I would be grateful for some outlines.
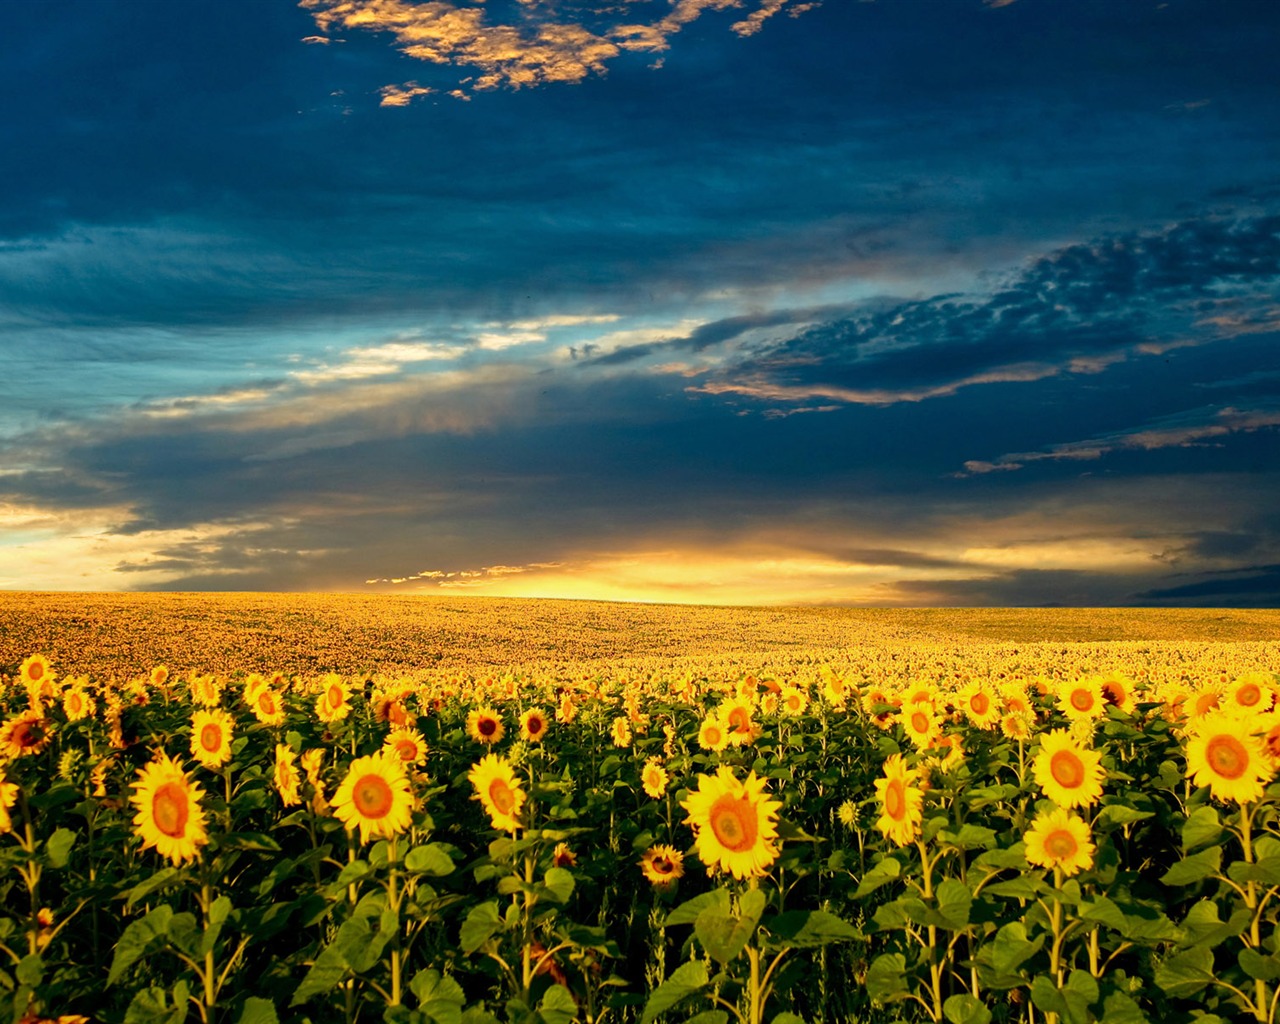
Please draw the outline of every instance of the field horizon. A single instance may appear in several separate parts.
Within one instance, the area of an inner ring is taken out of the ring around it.
[[[1252,644],[1263,659],[1274,659],[1280,649],[1280,609],[1187,608],[905,608],[682,605],[545,598],[311,593],[136,593],[0,591],[0,670],[12,671],[30,653],[45,653],[60,671],[125,676],[165,663],[171,670],[336,671],[350,674],[553,666],[561,673],[602,663],[666,661],[713,656],[766,663],[771,659],[831,657],[860,644],[889,649],[988,646],[1008,657],[1010,646],[1129,644]]]

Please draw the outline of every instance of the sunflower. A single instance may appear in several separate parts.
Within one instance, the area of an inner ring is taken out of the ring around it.
[[[519,721],[521,739],[528,743],[539,743],[544,739],[548,728],[548,719],[545,713],[539,708],[531,708],[522,713]]]
[[[286,807],[301,803],[299,788],[301,780],[296,767],[297,756],[289,745],[276,743],[274,771],[274,782],[283,804]]]
[[[632,738],[631,722],[627,716],[616,716],[613,721],[611,727],[611,737],[613,745],[619,747],[626,747],[631,744]]]
[[[1264,713],[1270,710],[1275,697],[1274,678],[1270,673],[1258,672],[1249,672],[1237,678],[1227,689],[1223,702],[1223,710],[1232,716],[1243,717],[1258,713]]]
[[[848,686],[844,678],[827,669],[824,673],[824,677],[822,693],[824,697],[833,707],[843,708],[848,695]]]
[[[1265,784],[1274,774],[1261,739],[1253,735],[1242,720],[1221,712],[1204,715],[1191,726],[1186,749],[1187,771],[1197,786],[1209,786],[1213,797],[1223,801],[1246,802],[1262,798]]]
[[[48,660],[44,655],[37,653],[30,656],[23,661],[19,670],[19,679],[29,690],[33,687],[44,687],[52,683],[55,677]]]
[[[683,854],[672,846],[665,844],[659,844],[648,848],[638,863],[646,880],[656,887],[665,888],[673,884],[684,875]]]
[[[1060,685],[1058,689],[1057,707],[1071,720],[1098,718],[1105,715],[1106,703],[1103,693],[1101,679],[1097,677],[1086,677]]]
[[[381,751],[354,760],[332,799],[333,814],[352,832],[359,828],[362,842],[368,842],[372,836],[391,838],[408,828],[411,822],[413,801],[408,779],[399,758]]]
[[[810,698],[805,690],[795,685],[787,685],[782,688],[779,694],[780,707],[783,714],[790,717],[803,714],[807,709]]]
[[[131,785],[134,791],[129,801],[138,809],[133,821],[136,833],[143,839],[142,849],[155,848],[159,854],[177,864],[197,858],[198,848],[208,842],[204,814],[199,802],[204,794],[198,783],[190,780],[177,762],[161,752],[156,759],[138,771],[139,780]]]
[[[1189,721],[1189,726],[1199,719],[1215,711],[1219,710],[1224,689],[1214,684],[1206,684],[1197,688],[1190,696],[1185,703],[1184,710]]]
[[[509,761],[491,753],[481,758],[468,775],[484,808],[490,817],[492,826],[496,829],[514,832],[523,826],[520,815],[526,799],[526,795]]]
[[[736,746],[751,745],[760,733],[753,719],[753,705],[740,697],[727,702],[719,710],[719,717],[726,727],[730,744]]]
[[[466,721],[466,729],[468,734],[474,741],[490,746],[501,741],[505,733],[505,727],[498,713],[491,707],[487,706],[471,710],[468,714]]]
[[[48,747],[52,739],[52,722],[45,718],[40,710],[33,708],[15,715],[0,726],[0,759],[13,759],[22,756],[39,754]]]
[[[1017,683],[1008,683],[1000,688],[1000,696],[1004,706],[1005,715],[1012,714],[1026,717],[1029,720],[1034,718],[1035,711],[1028,696],[1024,685]]]
[[[259,691],[269,686],[268,682],[260,673],[251,673],[245,678],[242,688],[244,703],[252,709],[255,705],[256,699]]]
[[[1101,754],[1076,743],[1068,730],[1056,730],[1041,736],[1040,749],[1033,762],[1033,774],[1037,784],[1048,798],[1062,808],[1089,807],[1101,797],[1105,772],[1100,763]]]
[[[4,780],[0,777],[0,834],[12,831],[12,822],[10,811],[17,801],[19,790],[18,785]]]
[[[897,845],[903,846],[913,841],[919,834],[922,817],[923,791],[915,784],[919,773],[914,769],[907,768],[901,754],[894,754],[885,761],[885,776],[875,781],[875,786],[882,809],[881,817],[877,821],[876,826],[883,834]]]
[[[907,736],[918,749],[928,749],[934,746],[940,734],[941,726],[933,710],[932,705],[924,702],[919,702],[904,706],[900,721]]]
[[[82,683],[77,683],[67,688],[62,697],[62,707],[68,721],[77,721],[93,715],[97,706],[95,700]]]
[[[782,802],[768,799],[764,792],[766,781],[751,771],[745,781],[739,781],[728,766],[721,766],[714,776],[699,775],[697,789],[681,805],[688,815],[687,821],[694,830],[698,856],[708,868],[727,871],[738,879],[762,876],[779,854],[777,838],[777,814]]]
[[[980,680],[974,680],[962,688],[957,695],[957,705],[973,725],[981,729],[992,729],[999,723],[1001,713],[998,698],[991,688]]]
[[[577,856],[565,842],[558,842],[553,851],[552,860],[553,867],[566,868],[577,867]]]
[[[1092,867],[1095,850],[1088,825],[1079,817],[1059,807],[1037,816],[1028,832],[1024,834],[1025,858],[1029,863],[1047,868],[1061,869],[1064,875],[1069,876]]]
[[[194,712],[191,723],[191,753],[205,768],[218,769],[231,758],[231,741],[234,725],[231,715],[219,708],[212,711],[202,709]]]
[[[729,740],[727,728],[715,713],[709,713],[704,719],[700,726],[698,736],[698,743],[702,748],[716,752],[723,751],[728,745]]]
[[[642,788],[647,795],[655,799],[660,798],[666,791],[669,781],[669,776],[658,757],[650,757],[642,769],[641,776]]]
[[[215,707],[221,702],[222,684],[212,675],[193,675],[188,684],[189,692],[193,701],[207,707]]]
[[[1099,682],[1105,704],[1126,713],[1131,714],[1136,710],[1136,703],[1135,684],[1133,680],[1118,672],[1113,672],[1100,677]]]
[[[1010,712],[1002,717],[1000,721],[1000,728],[1003,735],[1010,740],[1025,741],[1031,737],[1031,717],[1027,714]]]
[[[556,717],[557,721],[563,724],[571,724],[576,716],[578,710],[576,705],[572,698],[569,694],[564,694],[561,698],[556,713]]]
[[[383,749],[392,752],[405,764],[421,764],[425,758],[428,751],[425,739],[418,730],[407,728],[398,728],[391,731],[384,740]]]
[[[149,674],[149,682],[153,687],[160,688],[164,686],[169,677],[169,669],[165,665],[160,665],[152,668]]]
[[[279,695],[272,688],[264,686],[257,689],[251,706],[254,714],[258,721],[266,725],[277,726],[283,724],[285,717],[284,707]]]
[[[321,722],[330,723],[342,720],[351,712],[350,686],[337,673],[329,673],[322,680],[319,694],[315,704],[315,712]]]

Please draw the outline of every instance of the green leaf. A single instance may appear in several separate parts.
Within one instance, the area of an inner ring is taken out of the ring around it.
[[[1081,902],[1079,906],[1079,915],[1082,920],[1100,922],[1118,932],[1124,933],[1126,929],[1125,915],[1115,903],[1105,896],[1100,895],[1093,902]]]
[[[688,1019],[684,1024],[728,1024],[729,1017],[727,1011],[715,1009],[704,1011]],[[774,1024],[776,1024],[778,1018],[774,1018]]]
[[[956,834],[946,833],[947,841],[953,846],[961,850],[976,849],[990,850],[995,846],[997,833],[991,828],[969,824],[964,824]]]
[[[70,851],[75,842],[77,837],[75,832],[66,828],[58,828],[46,842],[45,850],[48,861],[50,867],[57,869],[64,868],[69,858]]]
[[[343,923],[334,939],[324,947],[292,996],[291,1006],[296,1006],[315,996],[329,992],[352,971],[349,956],[370,945],[371,931],[366,918],[354,917]]]
[[[1276,856],[1264,857],[1253,863],[1242,861],[1235,861],[1229,866],[1227,874],[1232,880],[1242,884],[1251,881],[1259,882],[1267,886],[1280,885],[1280,857]]]
[[[1193,810],[1184,823],[1181,831],[1182,847],[1184,852],[1212,843],[1216,843],[1221,835],[1222,829],[1217,809],[1207,804]]]
[[[1149,1020],[1131,997],[1123,992],[1113,992],[1104,999],[1102,1015],[1099,1019],[1099,1024],[1150,1024]]]
[[[248,996],[236,1024],[280,1024],[274,1004],[270,999]]]
[[[1165,872],[1160,881],[1167,885],[1191,885],[1218,872],[1221,866],[1222,848],[1214,846],[1195,854],[1185,857],[1176,863]]]
[[[1138,821],[1153,817],[1154,811],[1141,811],[1122,803],[1112,803],[1104,806],[1095,821],[1095,825],[1103,831],[1113,826],[1129,824]]]
[[[544,880],[545,887],[553,900],[562,905],[567,902],[573,891],[575,883],[573,875],[566,868],[552,867],[546,873]]]
[[[868,970],[865,983],[868,994],[876,1003],[889,1003],[906,998],[909,994],[906,977],[906,958],[900,953],[886,954],[877,957]]]
[[[195,955],[198,951],[201,929],[194,914],[189,912],[175,914],[169,922],[166,934],[167,939],[171,944],[189,955]]]
[[[418,1001],[420,1011],[437,1024],[462,1024],[462,1009],[465,1002],[465,995],[460,985],[450,976],[441,974],[433,969],[427,969],[418,972],[408,985]]]
[[[1078,1024],[1086,1024],[1091,1018],[1089,1007],[1099,999],[1099,989],[1098,982],[1089,971],[1077,969],[1071,971],[1066,984],[1061,990],[1068,1008],[1067,1019]]]
[[[1280,958],[1273,954],[1267,957],[1252,949],[1245,948],[1238,954],[1238,961],[1242,969],[1252,978],[1267,981],[1273,981],[1280,977]]]
[[[502,928],[502,922],[496,901],[489,901],[472,908],[462,926],[460,934],[460,945],[463,952],[473,953],[486,943],[494,934]]]
[[[965,884],[953,878],[948,877],[942,881],[937,890],[938,912],[947,928],[954,930],[962,930],[969,924],[972,901],[972,894]]]
[[[1025,847],[1023,843],[1019,842],[1008,848],[999,848],[986,851],[975,858],[972,864],[972,868],[994,871],[1008,869],[1026,869],[1028,865],[1024,855]]]
[[[834,942],[849,941],[859,937],[859,932],[855,927],[837,916],[826,911],[791,911],[772,916],[765,924],[772,936],[768,945],[773,948],[813,948]]]
[[[710,956],[721,964],[726,964],[739,954],[749,940],[754,930],[754,922],[745,921],[709,908],[700,914],[695,923],[695,933],[699,941]]]
[[[1154,979],[1157,986],[1168,995],[1184,997],[1193,996],[1214,981],[1212,950],[1205,946],[1199,946],[1169,958],[1157,966],[1154,973]]]
[[[131,889],[126,897],[125,906],[127,910],[132,908],[135,904],[151,893],[181,880],[182,872],[178,869],[170,867],[159,870]]]
[[[107,981],[108,986],[114,984],[138,959],[163,942],[173,915],[172,908],[165,904],[156,908],[142,918],[131,922],[125,929],[116,945]]]
[[[697,896],[679,905],[669,913],[665,923],[667,927],[683,924],[693,924],[702,911],[709,908],[715,908],[727,914],[730,908],[730,895],[727,889],[720,888]]]
[[[1032,875],[1023,875],[1006,881],[990,884],[983,889],[983,893],[1003,898],[1033,900],[1050,890],[1042,878]]]
[[[188,983],[184,980],[175,983],[171,1001],[165,988],[153,986],[138,990],[127,1009],[124,1020],[126,1024],[182,1024],[187,1014],[189,990]]]
[[[1202,900],[1194,904],[1187,913],[1182,923],[1187,939],[1181,945],[1215,947],[1227,939],[1240,935],[1249,925],[1252,919],[1252,912],[1242,907],[1232,914],[1228,921],[1224,922],[1219,918],[1217,905],[1207,900]]]
[[[774,1016],[769,1024],[806,1024],[804,1018],[797,1014],[787,1011],[783,1011]],[[710,1011],[723,1013],[725,1011]],[[727,1013],[724,1018],[727,1020]]]
[[[44,962],[38,954],[32,953],[22,958],[15,967],[15,975],[20,983],[34,988],[40,984],[44,973]]]
[[[943,1003],[943,1011],[948,1021],[954,1024],[988,1024],[992,1019],[992,1014],[982,1001],[969,994],[958,994],[950,997]]]
[[[578,1007],[571,993],[563,985],[553,984],[544,994],[537,1007],[537,1011],[544,1024],[572,1024],[578,1013]]]
[[[899,877],[901,873],[901,863],[893,857],[885,857],[868,871],[862,878],[854,894],[854,898],[859,898],[868,894]]]
[[[709,982],[706,966],[700,961],[689,961],[677,968],[670,977],[655,989],[646,1002],[641,1019],[641,1024],[650,1024],[657,1016],[705,988]]]
[[[1000,928],[992,944],[992,966],[1001,974],[1013,974],[1028,959],[1036,954],[1046,941],[1043,933],[1034,940],[1029,940],[1023,922],[1010,922]]]
[[[405,871],[415,874],[425,874],[435,877],[447,876],[454,871],[455,866],[453,861],[442,844],[433,843],[414,847],[407,854],[404,863]]]

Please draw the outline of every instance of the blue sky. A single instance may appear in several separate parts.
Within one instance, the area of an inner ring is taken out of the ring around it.
[[[611,0],[347,0],[191,2],[75,0],[9,8],[0,47],[0,169],[0,587],[11,589],[333,590],[584,597],[696,602],[912,605],[1276,605],[1280,592],[1280,79],[1274,74],[1280,7],[1265,0],[1015,0]]]

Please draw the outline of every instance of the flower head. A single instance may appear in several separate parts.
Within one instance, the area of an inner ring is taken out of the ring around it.
[[[1095,847],[1087,824],[1077,816],[1059,807],[1037,816],[1030,829],[1024,836],[1026,861],[1042,867],[1060,869],[1067,877],[1092,867]]]
[[[203,792],[199,784],[189,779],[176,761],[161,752],[156,759],[139,770],[130,801],[137,810],[133,822],[136,832],[143,840],[142,849],[155,848],[158,853],[177,864],[196,859],[198,848],[208,842],[203,811],[200,805]]]
[[[782,802],[768,799],[764,791],[766,780],[750,772],[746,780],[739,781],[728,766],[721,766],[714,776],[699,775],[697,788],[681,805],[688,814],[687,821],[694,830],[698,855],[709,870],[722,869],[739,879],[763,876],[778,855],[777,814]]]

